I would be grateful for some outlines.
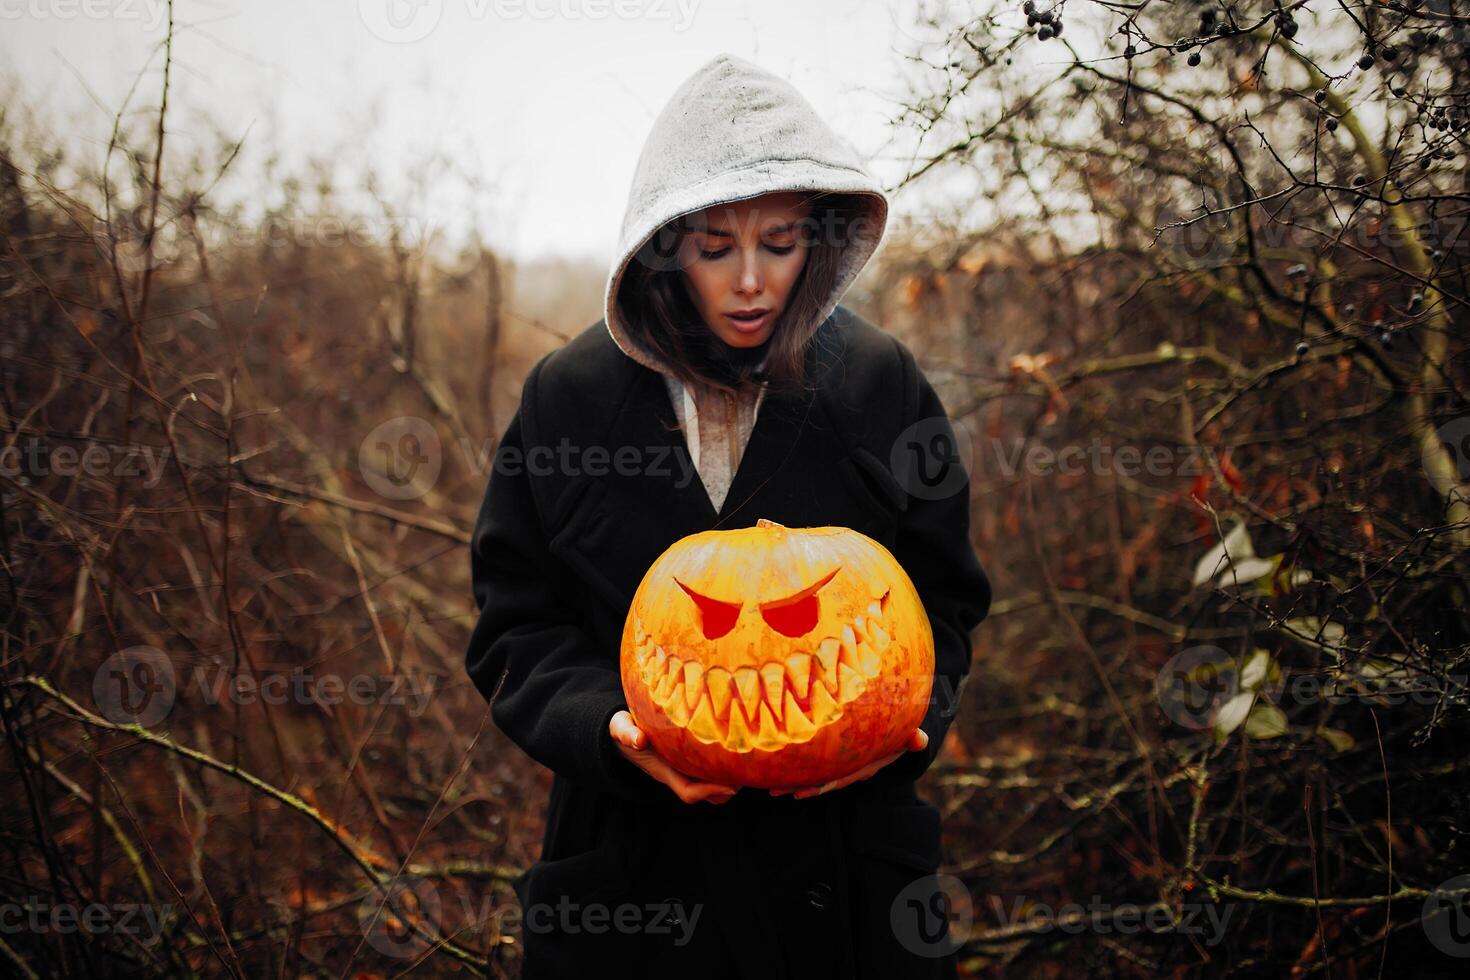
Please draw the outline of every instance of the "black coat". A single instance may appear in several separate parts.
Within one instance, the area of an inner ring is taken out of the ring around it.
[[[941,864],[941,814],[913,788],[942,745],[972,661],[969,634],[989,610],[990,587],[970,543],[968,479],[950,493],[909,492],[888,468],[893,448],[907,428],[924,420],[916,452],[945,446],[933,426],[949,427],[939,399],[903,343],[839,305],[813,336],[806,359],[814,384],[800,394],[767,395],[721,512],[717,514],[692,467],[662,377],[623,354],[600,321],[535,366],[525,381],[520,407],[503,437],[472,539],[472,586],[481,613],[467,652],[467,672],[492,704],[492,718],[513,742],[554,772],[541,857],[514,885],[521,904],[526,978],[608,974],[809,980],[825,977],[919,978],[953,976],[954,959],[921,938],[920,906],[909,903]],[[609,718],[625,706],[618,666],[621,633],[633,593],[650,564],[676,539],[705,529],[750,526],[760,517],[793,527],[842,524],[884,543],[912,578],[931,620],[936,648],[935,695],[924,723],[930,744],[850,787],[801,800],[747,787],[726,804],[687,804],[621,756],[608,731]],[[659,905],[683,916],[673,925]]]

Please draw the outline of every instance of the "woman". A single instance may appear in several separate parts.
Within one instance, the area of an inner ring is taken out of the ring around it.
[[[936,871],[941,859],[940,814],[913,787],[939,751],[971,662],[969,634],[989,609],[990,587],[969,543],[968,480],[955,461],[943,406],[904,345],[837,303],[881,241],[889,206],[878,184],[793,87],[740,59],[720,55],[685,81],[656,120],[640,157],[607,287],[604,319],[533,367],[498,453],[472,540],[473,588],[480,611],[466,666],[505,735],[554,773],[540,859],[514,883],[521,904],[525,977],[574,977],[589,974],[773,978],[954,976],[953,955],[935,933]],[[628,713],[619,675],[619,640],[631,597],[648,566],[673,542],[698,530],[750,526],[763,517],[788,526],[843,525],[883,542],[914,580],[935,637],[935,696],[908,749],[836,783],[784,793],[699,782],[678,772],[655,753]]]

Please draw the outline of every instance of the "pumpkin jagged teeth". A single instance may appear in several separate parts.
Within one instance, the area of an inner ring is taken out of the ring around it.
[[[742,703],[742,708],[748,718],[755,719],[761,699],[759,675],[755,668],[749,667],[737,668],[734,675],[737,692]]]
[[[861,640],[866,638],[867,624],[863,616],[858,616],[853,623],[853,629],[857,639]]]
[[[739,708],[735,706],[730,712],[726,738],[724,744],[727,750],[735,752],[745,752],[750,750],[752,746],[752,735],[743,713]]]
[[[804,740],[818,730],[800,709],[789,689],[784,696],[784,722],[787,733],[794,740]]]
[[[867,606],[866,613],[870,619],[881,619],[883,614],[878,600],[874,600]]]
[[[864,677],[876,677],[881,668],[881,656],[865,641],[860,643],[857,650],[860,672]]]
[[[773,661],[762,665],[759,670],[763,685],[765,696],[765,704],[770,707],[777,721],[781,721],[782,694],[784,690],[785,669],[783,664]]]
[[[645,677],[649,684],[655,684],[664,673],[664,669],[667,665],[668,655],[661,647],[655,647],[652,655],[645,667]]]
[[[655,702],[662,706],[676,683],[676,676],[674,672],[668,672],[661,676],[653,690],[653,698]]]
[[[861,693],[864,686],[862,676],[845,662],[839,664],[838,670],[839,676],[839,702],[845,704],[857,698]]]
[[[807,713],[812,723],[819,727],[828,724],[842,714],[841,708],[823,684],[813,684],[809,711]]]
[[[852,626],[843,626],[840,649],[839,664],[845,664],[855,670],[859,668],[859,657],[857,651],[858,640]]]
[[[891,642],[891,638],[885,629],[879,624],[875,622],[870,625],[870,639],[876,652],[881,653],[888,647]]]
[[[692,710],[697,703],[700,696],[704,690],[702,676],[705,668],[700,664],[691,660],[686,662],[683,667],[683,679],[685,687],[687,705]]]
[[[674,686],[667,700],[662,706],[667,717],[672,723],[679,727],[686,727],[689,721],[691,712],[685,697],[685,686],[681,681]]]
[[[711,699],[708,691],[702,691],[700,699],[688,724],[688,730],[707,743],[718,743],[722,741],[722,737],[715,714],[711,706]]]
[[[810,690],[812,667],[812,657],[808,654],[794,654],[786,658],[785,665],[785,673],[791,688],[800,700],[806,700]]]
[[[778,750],[784,745],[786,740],[782,736],[779,727],[769,704],[762,702],[759,708],[758,717],[758,727],[752,738],[753,745],[757,748],[770,751]]]
[[[682,676],[682,671],[683,661],[679,658],[670,654],[666,660],[665,670],[676,679]]]
[[[733,695],[733,678],[729,671],[723,668],[714,667],[708,670],[705,675],[706,685],[710,693],[715,716],[722,721],[726,718]]]
[[[829,638],[822,641],[815,654],[819,667],[818,675],[820,682],[820,686],[824,686],[829,694],[835,692],[837,683],[836,671],[839,657],[840,645],[838,640]]]

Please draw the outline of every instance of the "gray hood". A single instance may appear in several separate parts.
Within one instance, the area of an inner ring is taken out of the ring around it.
[[[639,158],[626,205],[618,247],[610,269],[604,300],[604,320],[615,343],[634,360],[664,374],[671,373],[653,354],[634,344],[622,321],[617,297],[626,267],[652,234],[672,219],[713,205],[780,191],[828,191],[861,194],[871,205],[841,257],[836,281],[811,322],[785,324],[806,341],[826,319],[882,241],[889,205],[885,194],[848,143],[836,134],[792,84],[738,57],[722,53],[701,67],[676,90],[651,127]]]

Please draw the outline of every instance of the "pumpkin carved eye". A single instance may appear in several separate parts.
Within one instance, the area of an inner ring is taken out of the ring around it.
[[[697,592],[675,578],[675,582],[693,601],[700,614],[701,627],[706,639],[717,639],[729,633],[737,621],[741,607],[739,603],[721,601]]]
[[[815,627],[820,617],[820,606],[817,592],[837,574],[839,566],[821,579],[792,596],[761,604],[761,615],[769,627],[787,637],[799,637],[807,634]]]

